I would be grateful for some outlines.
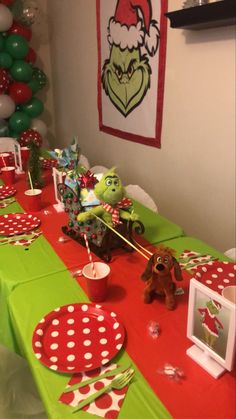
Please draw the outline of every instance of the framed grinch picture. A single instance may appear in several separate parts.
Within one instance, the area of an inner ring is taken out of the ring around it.
[[[188,308],[187,337],[194,342],[194,345],[187,349],[187,354],[204,369],[215,378],[219,378],[226,370],[230,371],[233,369],[235,357],[236,333],[236,305],[232,302],[203,284],[193,277],[190,282],[190,288]]]
[[[99,126],[100,130],[123,139],[140,143],[155,147],[161,147],[161,133],[163,108],[166,44],[167,23],[165,15],[167,11],[167,0],[96,0],[97,16],[98,67],[98,100]]]

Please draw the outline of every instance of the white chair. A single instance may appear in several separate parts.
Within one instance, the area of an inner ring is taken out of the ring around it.
[[[224,255],[225,255],[230,258],[234,261],[236,261],[236,248],[230,248],[232,249],[228,249],[225,253],[224,251]]]
[[[12,152],[14,155],[15,165],[16,169],[16,173],[22,173],[22,162],[21,158],[20,145],[17,140],[14,139],[10,137],[1,137],[0,140],[0,152]]]
[[[132,185],[130,184],[125,187],[127,194],[129,197],[134,199],[142,204],[146,207],[157,213],[158,213],[158,209],[156,204],[150,195],[148,195],[146,191],[145,191],[138,185]]]
[[[106,173],[109,169],[104,166],[102,166],[96,165],[98,166],[94,166],[90,168],[90,171],[95,174],[97,174]]]
[[[88,160],[85,156],[81,154],[79,160],[79,162],[78,163],[83,166],[88,170],[89,170],[90,166],[90,164]]]

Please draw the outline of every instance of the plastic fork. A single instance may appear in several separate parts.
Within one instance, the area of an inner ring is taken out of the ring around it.
[[[135,373],[133,369],[128,369],[126,372],[118,376],[111,381],[112,382],[100,390],[89,396],[84,400],[76,406],[72,413],[75,413],[85,406],[93,401],[99,397],[103,394],[108,392],[112,390],[113,389],[119,390],[126,386],[132,379]]]

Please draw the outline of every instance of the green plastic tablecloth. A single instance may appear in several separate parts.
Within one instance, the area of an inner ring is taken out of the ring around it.
[[[71,407],[58,402],[58,399],[69,380],[69,376],[65,374],[58,374],[43,366],[34,356],[31,346],[31,340],[34,329],[38,322],[44,315],[57,307],[71,303],[82,302],[88,301],[87,296],[68,273],[62,272],[52,274],[47,278],[42,278],[32,282],[23,284],[15,289],[11,294],[9,298],[9,305],[12,323],[17,339],[19,346],[23,349],[24,355],[28,361],[49,417],[55,419],[62,419],[71,418]],[[161,419],[170,418],[169,414],[163,406],[136,367],[132,365],[136,371],[134,382],[129,388],[119,415],[119,419]],[[121,365],[126,364],[129,359],[128,355],[123,350],[115,360]],[[91,414],[81,411],[72,416],[83,418],[91,418]]]
[[[34,281],[39,278],[47,277],[52,273],[65,272],[67,268],[64,264],[58,257],[46,239],[42,236],[40,236],[31,244],[29,250],[26,250],[25,246],[17,246],[6,244],[0,246],[0,342],[5,346],[19,353],[19,350],[14,339],[14,335],[11,328],[7,304],[7,298],[16,287],[23,283],[30,281]],[[10,212],[14,213],[23,212],[22,207],[16,202],[10,206],[0,210],[0,215],[6,214]]]
[[[169,240],[162,242],[162,244],[168,247],[173,248],[176,252],[176,257],[178,258],[181,254],[182,252],[186,250],[190,250],[201,253],[202,254],[209,254],[217,258],[222,261],[224,260],[226,261],[230,260],[229,258],[220,252],[204,242],[196,238],[191,237],[187,236],[183,236],[185,237],[181,237],[174,239]],[[157,241],[154,245],[154,246],[159,244]]]
[[[148,242],[152,244],[161,242],[179,237],[184,236],[184,232],[181,227],[173,223],[158,213],[156,213],[135,200],[133,200],[134,211],[138,214],[140,219],[144,225],[145,231],[143,235]]]

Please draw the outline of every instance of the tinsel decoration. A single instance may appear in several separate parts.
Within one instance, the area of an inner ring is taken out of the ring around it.
[[[33,185],[34,188],[39,188],[43,186],[43,183],[41,173],[40,149],[40,148],[36,143],[32,142],[30,142],[29,146],[30,150],[30,154],[28,166],[28,169],[30,172]]]

